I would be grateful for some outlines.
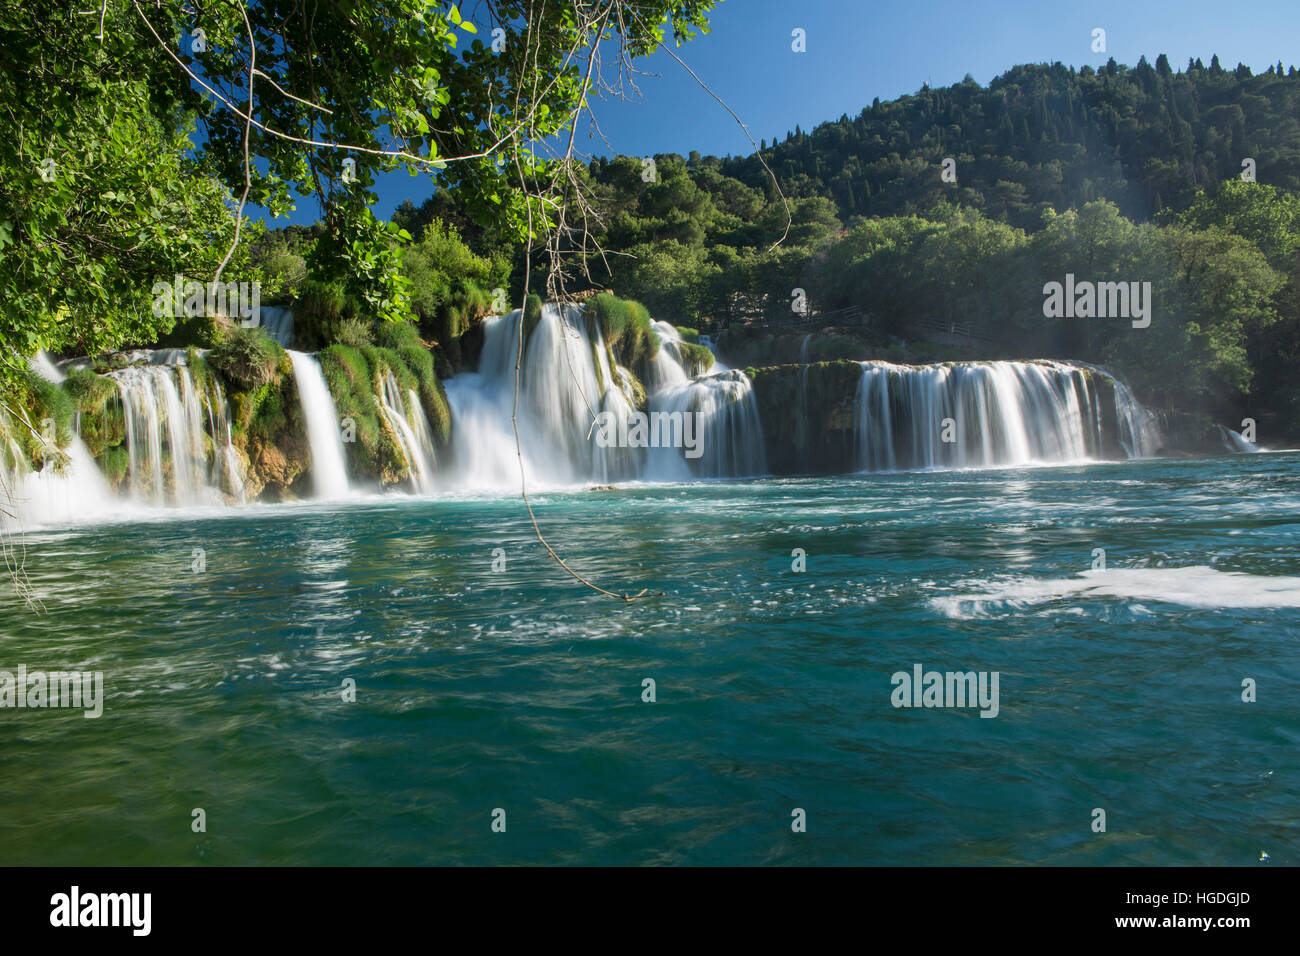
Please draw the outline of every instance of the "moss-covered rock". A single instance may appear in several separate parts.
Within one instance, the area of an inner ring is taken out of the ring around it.
[[[683,366],[688,375],[694,378],[706,373],[715,361],[713,353],[706,347],[681,341],[678,345],[682,358]]]
[[[77,369],[69,372],[62,388],[72,398],[78,418],[80,434],[91,454],[97,458],[102,457],[109,448],[120,445],[125,440],[125,423],[120,403],[116,401],[117,389],[112,380],[96,374],[89,369]]]
[[[658,353],[660,343],[658,335],[654,330],[650,313],[642,304],[633,300],[625,300],[608,293],[602,293],[593,297],[584,307],[597,324],[605,341],[617,359],[617,363],[631,369],[636,369]]]
[[[450,409],[444,389],[436,372],[434,355],[409,333],[397,331],[383,339],[394,347],[374,346],[358,349],[336,344],[318,354],[318,358],[340,417],[351,422],[353,440],[344,442],[350,473],[356,478],[375,480],[386,487],[409,479],[410,465],[376,397],[387,374],[391,374],[403,392],[413,391],[418,397],[436,447],[445,447],[450,440],[452,426]]]
[[[840,473],[854,470],[853,450],[856,396],[863,369],[856,362],[837,361],[807,365],[786,365],[746,370],[753,384],[766,444],[769,471],[777,474]]]
[[[222,376],[230,392],[251,392],[275,381],[293,367],[286,352],[259,327],[250,328],[234,327],[222,342],[207,353],[206,362]]]
[[[542,316],[543,301],[538,294],[529,294],[526,298],[523,317],[524,321],[525,344],[532,333]]]
[[[76,405],[72,396],[59,386],[30,371],[24,370],[14,374],[8,382],[9,388],[4,397],[6,406],[14,411],[14,416],[6,415],[6,431],[33,470],[38,470],[51,463],[58,469],[66,464],[65,449],[72,439]]]

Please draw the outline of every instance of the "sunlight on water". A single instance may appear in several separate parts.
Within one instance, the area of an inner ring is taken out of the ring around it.
[[[662,590],[665,596],[624,605],[571,584],[537,545],[520,502],[509,496],[400,497],[170,512],[169,519],[29,533],[26,566],[47,613],[36,617],[9,603],[0,635],[0,669],[102,671],[104,714],[9,709],[0,723],[0,860],[8,864],[323,863],[1254,863],[1265,846],[1278,864],[1300,862],[1284,836],[1294,819],[1300,686],[1300,455],[1253,455],[1215,461],[1121,462],[1083,467],[637,486],[615,492],[549,491],[536,502],[543,529],[565,559],[612,590]],[[891,705],[891,675],[923,669],[1000,673],[1000,711],[899,709]],[[1127,825],[1096,841],[1086,825],[1090,808],[1122,791]],[[494,841],[486,823],[493,808],[508,808],[511,840]],[[807,810],[810,839],[791,838],[793,807]],[[1258,703],[1240,702],[1243,677],[1259,683]],[[208,833],[189,831],[193,808],[207,810]],[[1095,548],[1106,550],[1107,571],[1091,571]],[[657,701],[642,701],[644,679],[656,681]],[[343,700],[344,680],[355,680],[356,702]]]

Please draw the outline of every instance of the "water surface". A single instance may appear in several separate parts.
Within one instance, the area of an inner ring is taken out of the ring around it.
[[[1266,851],[1274,865],[1300,862],[1300,607],[1300,490],[1299,454],[1201,461],[1129,462],[1072,467],[693,484],[540,494],[534,501],[548,538],[573,565],[608,588],[665,592],[626,606],[576,586],[538,547],[517,498],[412,498],[170,514],[164,519],[29,533],[25,563],[46,611],[36,617],[7,600],[0,629],[0,668],[103,670],[107,702],[98,721],[67,711],[0,710],[0,864],[953,864],[958,863],[1255,864]],[[1000,672],[1000,711],[892,708],[890,675],[920,662],[926,669]],[[793,809],[807,811],[807,833],[790,832]],[[206,810],[207,833],[191,832],[191,810]],[[1258,702],[1240,700],[1245,677],[1258,682]],[[1091,832],[1095,807],[1107,810],[1107,833]],[[1095,548],[1106,550],[1107,572],[1091,574]],[[491,831],[493,809],[506,810],[506,833]],[[793,549],[806,551],[806,572],[792,572]],[[656,681],[657,702],[642,702],[644,679]],[[356,702],[341,700],[345,678],[356,681]]]

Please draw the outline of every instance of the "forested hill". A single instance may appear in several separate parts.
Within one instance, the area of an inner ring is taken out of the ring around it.
[[[1293,373],[1300,356],[1300,76],[1293,67],[1223,70],[1216,58],[1175,74],[1162,55],[1155,63],[1076,70],[1059,65],[1017,66],[983,89],[971,79],[948,89],[922,91],[760,147],[780,183],[783,199],[757,156],[720,158],[701,155],[597,158],[577,172],[589,207],[567,213],[607,255],[589,257],[590,283],[643,303],[655,317],[720,336],[727,360],[743,365],[840,358],[922,361],[974,358],[1066,358],[1095,362],[1126,375],[1146,402],[1209,414],[1224,424],[1256,417],[1272,435],[1300,436],[1300,386]],[[442,190],[419,209],[407,204],[393,218],[416,237],[407,257],[415,312],[434,339],[452,341],[467,316],[483,308],[487,280],[454,264],[471,260],[448,251],[460,242],[512,273],[511,296],[517,295],[524,271],[518,245],[472,220],[451,190]],[[1044,289],[1071,277],[1149,290],[1150,324],[1045,310]],[[857,314],[857,329],[807,335],[799,325],[812,314]],[[533,260],[533,292],[544,293],[545,255]],[[588,283],[570,256],[570,292]],[[936,329],[963,330],[958,343],[934,336]],[[956,181],[942,172],[951,157]]]
[[[983,88],[970,78],[950,88],[928,89],[887,102],[876,100],[857,117],[823,123],[809,133],[795,129],[783,142],[768,144],[764,156],[790,195],[832,197],[843,221],[854,215],[883,216],[922,212],[941,198],[977,208],[987,215],[1027,229],[1038,227],[1044,207],[1062,210],[1100,198],[1110,199],[1129,218],[1146,219],[1163,207],[1185,208],[1197,191],[1240,174],[1244,158],[1255,159],[1258,181],[1300,191],[1300,72],[1280,63],[1255,76],[1248,66],[1224,69],[1215,55],[1207,68],[1198,58],[1176,73],[1162,54],[1153,66],[1144,58],[1131,68],[1112,61],[1098,70],[1069,68],[1060,64],[1016,66]],[[755,156],[723,161],[722,172],[763,190],[768,176]],[[948,156],[956,160],[957,186],[942,182],[935,169]]]

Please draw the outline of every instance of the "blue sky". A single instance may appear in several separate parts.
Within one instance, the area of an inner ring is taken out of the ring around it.
[[[887,4],[865,0],[723,0],[712,13],[713,31],[676,51],[746,123],[754,140],[781,138],[797,124],[805,130],[846,113],[853,117],[875,97],[885,100],[918,90],[922,85],[947,86],[961,81],[968,72],[982,86],[1015,64],[1058,61],[1076,66],[1104,64],[1109,57],[1129,65],[1165,52],[1178,70],[1193,56],[1207,62],[1216,52],[1227,69],[1242,61],[1258,72],[1279,61],[1300,64],[1300,3],[1295,0],[1248,0],[1244,3],[1203,0],[1129,0],[1089,3],[1054,0],[1004,0],[996,3],[929,0]],[[639,78],[641,98],[633,102],[596,101],[593,108],[609,146],[579,128],[578,147],[590,155],[645,155],[664,152],[741,155],[752,151],[743,130],[671,57],[659,52],[638,65],[652,75]],[[404,198],[418,203],[433,192],[430,182],[401,172],[380,179],[376,213],[385,219]],[[319,213],[314,199],[302,200],[293,218],[268,221],[271,226],[315,221]],[[1107,53],[1092,52],[1092,30],[1106,29]],[[791,33],[797,28],[805,31],[807,52],[793,52]],[[466,13],[473,8],[472,0],[461,0]]]

